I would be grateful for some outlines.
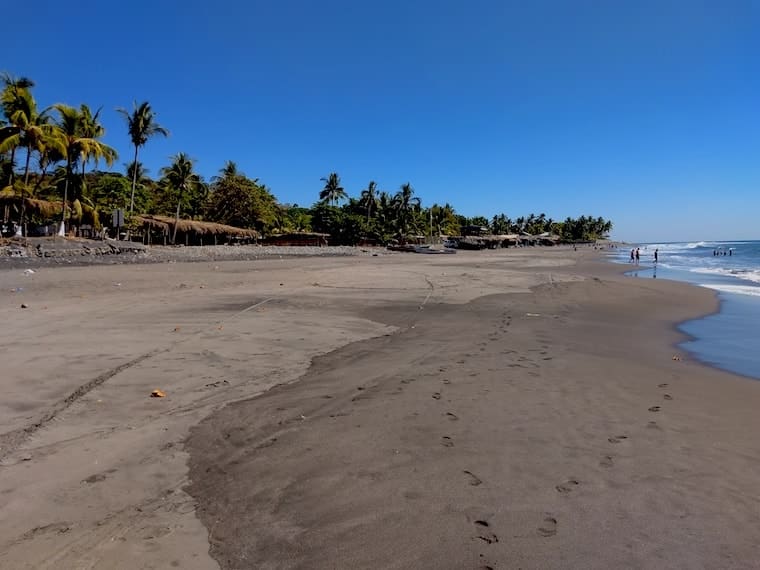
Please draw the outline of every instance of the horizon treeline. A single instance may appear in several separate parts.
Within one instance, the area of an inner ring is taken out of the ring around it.
[[[34,81],[4,73],[0,74],[0,206],[4,222],[15,221],[23,226],[63,221],[71,229],[87,224],[99,230],[102,219],[110,220],[111,211],[122,208],[127,214],[127,227],[134,214],[156,214],[207,221],[254,229],[265,235],[289,232],[329,233],[337,243],[355,244],[368,239],[383,243],[419,235],[461,235],[463,226],[482,226],[495,234],[526,233],[530,234],[553,233],[568,241],[591,240],[608,236],[613,223],[593,215],[554,221],[543,213],[511,218],[502,213],[488,217],[459,215],[451,204],[423,206],[411,183],[402,183],[394,193],[383,189],[373,180],[350,197],[335,171],[314,182],[316,202],[308,207],[279,202],[269,187],[240,171],[234,161],[227,161],[209,181],[196,172],[194,159],[180,151],[152,178],[139,160],[139,152],[155,137],[169,137],[169,130],[160,124],[156,113],[148,102],[134,103],[131,109],[117,108],[132,145],[124,154],[130,157],[121,170],[113,169],[121,153],[103,142],[105,130],[101,122],[102,107],[94,111],[85,103],[76,107],[59,103],[41,109],[33,95]],[[98,169],[102,162],[109,170]]]

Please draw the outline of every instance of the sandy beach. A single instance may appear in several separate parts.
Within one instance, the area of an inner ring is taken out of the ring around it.
[[[27,276],[20,267],[0,270],[0,389],[0,567],[13,569],[78,568],[128,569],[527,568],[757,568],[760,563],[760,492],[758,488],[760,383],[698,364],[676,348],[678,322],[717,310],[712,291],[664,280],[627,278],[592,250],[526,248],[445,255],[398,255],[38,268]],[[153,389],[166,391],[166,398],[150,398]]]

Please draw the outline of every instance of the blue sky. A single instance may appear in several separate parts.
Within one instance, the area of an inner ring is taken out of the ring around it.
[[[63,9],[59,2],[35,2],[34,40],[29,42],[29,26],[5,26],[0,69],[34,78],[40,105],[62,102],[103,107],[106,141],[120,151],[119,165],[132,159],[128,137],[116,107],[148,99],[172,136],[150,141],[140,155],[154,177],[172,154],[184,150],[197,160],[198,170],[209,178],[230,158],[247,174],[266,183],[281,201],[306,205],[315,201],[324,175],[337,170],[349,194],[356,195],[371,179],[390,192],[409,180],[425,204],[449,202],[466,215],[542,213],[558,219],[587,213],[613,219],[616,239],[632,240],[760,239],[760,88],[760,1],[659,0],[615,1],[383,0],[260,1],[85,0]],[[4,8],[5,22],[29,21],[28,6],[16,1]]]

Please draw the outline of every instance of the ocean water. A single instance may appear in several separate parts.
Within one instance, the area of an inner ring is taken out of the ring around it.
[[[705,363],[760,380],[760,241],[701,241],[693,242],[638,244],[641,256],[640,264],[628,274],[638,278],[662,278],[686,282],[715,290],[721,303],[719,313],[681,324],[678,328],[693,338],[680,346]],[[630,247],[614,250],[613,260],[620,263],[629,263],[630,251]],[[654,265],[653,254],[658,249],[659,262]]]

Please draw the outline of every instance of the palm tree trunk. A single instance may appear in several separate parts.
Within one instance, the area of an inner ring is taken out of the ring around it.
[[[133,166],[133,175],[131,192],[130,209],[130,216],[132,215],[134,208],[134,198],[136,186],[137,174],[138,145],[135,145],[134,159]]]
[[[21,204],[20,223],[22,231],[22,235],[27,236],[25,218],[25,206],[26,206],[24,193],[26,188],[28,184],[29,168],[31,153],[31,146],[27,146],[27,154],[25,163],[24,184],[21,191]]]
[[[175,219],[175,224],[173,230],[172,241],[172,245],[175,245],[176,239],[177,229],[179,220],[182,195],[180,191],[180,196],[179,196],[176,210]]]
[[[34,193],[36,194],[37,192],[41,187],[45,179],[47,171],[48,166],[47,162],[45,165],[41,167],[41,172],[35,184]]]
[[[13,185],[14,174],[15,158],[15,154],[16,150],[15,147],[11,149],[10,160],[10,168],[9,181],[9,185]]]
[[[25,163],[24,180],[24,184],[26,185],[28,184],[28,180],[30,165],[30,159],[32,150],[30,144],[27,148],[27,154]]]
[[[68,194],[69,181],[71,173],[71,161],[70,157],[67,157],[66,177],[65,181],[63,198],[62,207],[62,216],[61,221],[65,230],[65,219],[66,209]]]

